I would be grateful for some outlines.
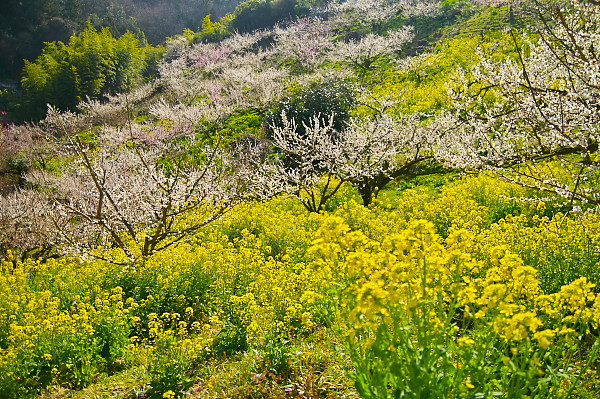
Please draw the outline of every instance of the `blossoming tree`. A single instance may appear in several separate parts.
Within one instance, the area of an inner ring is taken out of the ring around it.
[[[336,130],[333,115],[326,118],[316,115],[300,129],[294,120],[290,120],[282,114],[283,126],[273,126],[273,144],[279,157],[273,166],[256,168],[263,171],[262,179],[284,182],[287,190],[299,198],[307,209],[312,212],[321,212],[328,200],[336,194],[344,183],[350,183],[358,189],[365,206],[369,205],[380,189],[396,178],[411,176],[422,172],[421,165],[433,158],[430,146],[432,139],[432,133],[422,121],[419,114],[395,117],[384,114],[370,118],[352,118],[344,128]],[[263,156],[259,161],[270,162]]]
[[[459,74],[456,84],[449,89],[454,101],[454,111],[441,116],[439,120],[440,129],[445,131],[437,150],[438,156],[450,165],[461,167],[494,169],[512,181],[566,197],[572,202],[576,200],[593,204],[600,203],[600,194],[591,183],[597,179],[599,127],[598,100],[600,96],[600,60],[596,49],[600,46],[600,6],[591,1],[570,0],[563,9],[556,5],[550,7],[551,14],[538,7],[542,29],[537,34],[526,37],[523,43],[513,31],[514,43],[517,49],[517,57],[498,60],[480,53],[481,61],[472,72]],[[568,176],[556,176],[550,162],[559,161],[570,171]]]

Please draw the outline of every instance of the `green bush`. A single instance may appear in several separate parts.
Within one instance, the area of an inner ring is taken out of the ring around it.
[[[320,116],[323,120],[328,120],[330,115],[334,115],[334,130],[341,130],[350,117],[350,112],[356,104],[356,91],[351,82],[341,79],[331,78],[333,79],[321,79],[311,82],[306,86],[294,88],[266,114],[266,119],[269,125],[283,126],[281,115],[285,114],[288,119],[296,122],[298,129],[303,130],[303,124],[310,124],[310,119],[315,116]]]

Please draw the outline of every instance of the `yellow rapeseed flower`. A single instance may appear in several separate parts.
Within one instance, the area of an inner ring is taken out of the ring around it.
[[[164,393],[163,393],[162,397],[167,399],[171,399],[175,398],[175,392],[171,391],[173,390],[169,390]]]
[[[544,330],[538,331],[534,333],[533,338],[538,341],[539,345],[544,349],[547,349],[552,343],[552,341],[556,334],[556,331],[551,329],[546,329]]]

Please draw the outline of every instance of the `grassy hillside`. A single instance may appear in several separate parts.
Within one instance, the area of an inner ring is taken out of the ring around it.
[[[0,126],[0,175],[7,183],[0,198],[0,398],[589,398],[598,397],[599,260],[598,178],[597,45],[600,7],[575,1],[498,5],[483,1],[351,1],[338,3],[251,1],[221,19],[205,18],[197,31],[187,30],[158,49],[145,47],[131,33],[118,38],[90,27],[67,44],[49,43],[39,59],[28,64],[24,88],[43,120],[17,126],[5,118]],[[268,18],[253,21],[252,17],[267,10]]]

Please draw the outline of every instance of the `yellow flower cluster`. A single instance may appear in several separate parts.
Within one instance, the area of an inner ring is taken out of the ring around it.
[[[600,303],[593,291],[594,286],[583,277],[563,286],[558,293],[543,295],[539,285],[536,268],[524,265],[519,256],[511,253],[503,246],[487,247],[486,262],[476,260],[473,232],[454,228],[446,240],[442,240],[431,222],[420,220],[411,222],[406,230],[389,236],[381,242],[371,240],[359,232],[352,232],[343,219],[333,216],[325,219],[311,250],[321,257],[320,267],[339,268],[340,283],[346,287],[339,322],[345,327],[351,346],[365,345],[369,347],[396,328],[418,325],[425,320],[427,327],[446,339],[454,340],[459,347],[474,341],[468,336],[480,329],[491,331],[503,343],[520,346],[519,342],[536,342],[542,350],[547,349],[556,337],[570,334],[579,326],[598,326]]]
[[[482,175],[463,177],[439,187],[428,186],[383,192],[374,205],[367,208],[345,197],[330,215],[308,214],[297,201],[283,196],[264,203],[246,204],[232,211],[227,218],[138,264],[123,267],[106,262],[63,258],[21,263],[3,262],[0,277],[0,393],[15,392],[11,397],[27,397],[50,385],[82,387],[113,366],[127,364],[135,353],[146,353],[149,384],[160,395],[179,395],[187,388],[187,372],[200,362],[234,352],[260,350],[270,343],[302,339],[333,325],[344,337],[358,374],[362,370],[402,370],[407,363],[432,375],[450,374],[460,385],[442,389],[490,393],[502,390],[496,380],[485,392],[485,378],[475,372],[478,368],[493,376],[522,372],[536,377],[555,369],[576,369],[582,365],[567,362],[590,348],[578,348],[576,343],[595,339],[594,329],[600,325],[600,299],[597,294],[600,221],[594,213],[546,216],[551,205],[535,199],[524,201],[527,191]],[[408,377],[398,374],[396,381],[381,377],[393,387]],[[568,363],[544,365],[550,358]],[[544,355],[554,350],[562,355]]]

